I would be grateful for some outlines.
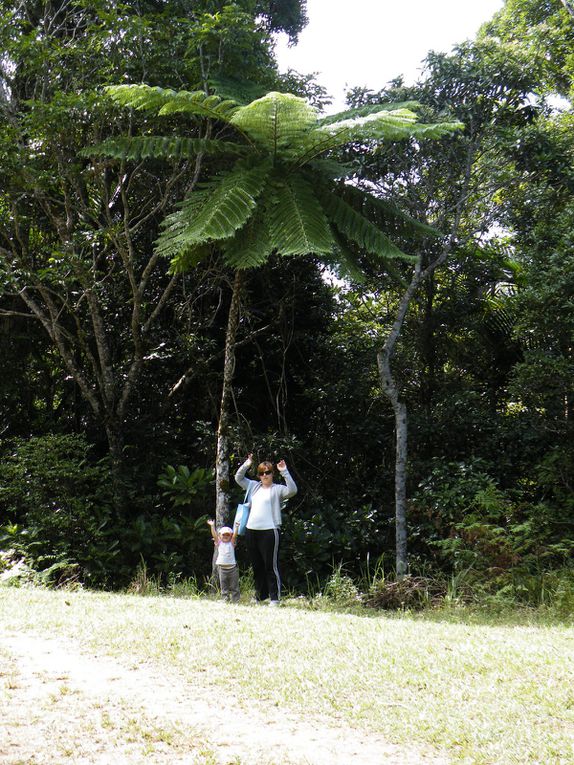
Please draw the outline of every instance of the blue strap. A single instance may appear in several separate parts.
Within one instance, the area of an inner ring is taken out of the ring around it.
[[[255,486],[253,482],[250,482],[247,488],[244,499],[244,504],[247,504],[249,502],[249,498],[251,493],[259,488],[261,484],[257,482]]]

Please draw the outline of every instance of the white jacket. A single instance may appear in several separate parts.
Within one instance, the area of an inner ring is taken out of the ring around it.
[[[280,472],[280,473],[286,484],[271,483],[271,500],[273,521],[278,528],[281,524],[282,520],[281,515],[281,511],[288,499],[294,496],[297,492],[297,487],[288,470],[286,469]],[[246,478],[246,473],[249,468],[251,463],[247,460],[240,466],[235,475],[235,481],[246,491],[251,487],[250,495],[260,487],[260,481],[250,479]]]

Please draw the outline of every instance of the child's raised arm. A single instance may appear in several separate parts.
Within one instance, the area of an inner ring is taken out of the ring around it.
[[[215,530],[215,522],[213,519],[209,519],[206,524],[210,527],[211,535],[215,544],[217,545],[219,540],[217,534]]]

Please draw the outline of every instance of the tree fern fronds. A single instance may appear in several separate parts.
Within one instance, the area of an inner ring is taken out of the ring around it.
[[[393,202],[374,195],[348,183],[345,187],[342,197],[346,200],[357,210],[358,206],[367,218],[375,223],[379,221],[389,227],[390,223],[396,233],[404,233],[409,235],[430,236],[438,239],[443,236],[442,232],[432,226],[414,218],[404,211]]]
[[[316,172],[323,178],[330,180],[341,180],[356,174],[356,169],[350,165],[328,158],[321,158],[309,162],[308,165],[312,173]]]
[[[208,85],[218,95],[225,100],[234,101],[237,105],[242,106],[247,104],[254,100],[262,97],[268,92],[268,88],[256,82],[228,77],[216,77],[208,79]]]
[[[256,143],[264,148],[273,155],[281,154],[286,156],[293,152],[293,146],[299,143],[303,135],[316,125],[317,111],[305,99],[289,94],[271,92],[264,97],[252,102],[246,106],[238,108],[231,117],[230,123],[239,129]]]
[[[237,143],[210,139],[191,138],[172,136],[123,136],[109,139],[99,145],[82,150],[81,156],[103,156],[115,159],[135,160],[146,159],[184,159],[193,158],[201,153],[213,155],[231,155],[240,156],[246,154],[247,148]]]
[[[307,163],[313,157],[336,148],[355,142],[364,142],[372,140],[379,142],[383,140],[395,141],[411,138],[437,138],[463,128],[462,123],[425,124],[416,122],[416,114],[406,108],[393,111],[381,111],[356,119],[349,119],[321,126],[310,132],[302,146],[302,150],[298,159],[299,164]]]
[[[203,242],[222,240],[229,238],[246,223],[253,213],[260,195],[266,183],[270,165],[263,163],[252,170],[246,169],[242,166],[236,166],[232,171],[220,177],[219,181],[191,194],[182,204],[181,209],[166,218],[164,230],[156,242],[156,251],[163,255],[173,257],[182,250]]]
[[[365,274],[361,263],[355,252],[349,247],[347,243],[341,235],[335,233],[336,246],[332,257],[325,257],[321,260],[332,268],[342,278],[361,284],[365,282]]]
[[[169,269],[169,273],[173,274],[178,273],[184,273],[189,271],[210,256],[212,252],[212,246],[207,244],[201,244],[199,245],[193,245],[187,248],[182,249],[172,258]]]
[[[416,128],[413,134],[417,139],[436,139],[444,137],[465,129],[466,126],[461,122],[445,122],[441,123],[417,123]]]
[[[333,249],[334,241],[328,222],[322,207],[309,184],[301,176],[293,176],[273,187],[273,196],[267,210],[269,217],[269,227],[272,245],[281,255],[302,255],[314,253],[328,253]]]
[[[268,228],[264,215],[256,215],[232,238],[232,239],[225,241],[223,255],[225,263],[233,268],[244,269],[257,267],[265,263],[273,252]]]
[[[390,102],[382,104],[371,104],[346,110],[338,113],[326,116],[318,121],[318,125],[327,125],[349,119],[367,116],[371,114],[375,114],[381,111],[393,111],[403,109],[414,111],[420,107],[420,102],[410,101],[408,102]]]
[[[104,90],[117,104],[139,110],[148,110],[160,115],[167,115],[175,113],[187,113],[228,122],[232,114],[238,107],[234,101],[221,99],[219,96],[209,95],[202,91],[178,91],[148,86],[144,84],[127,84],[116,86],[108,86]]]
[[[409,261],[415,261],[414,257],[403,252],[376,226],[344,200],[332,194],[325,193],[321,195],[321,201],[325,210],[339,232],[368,252],[380,258],[387,259],[398,258]]]

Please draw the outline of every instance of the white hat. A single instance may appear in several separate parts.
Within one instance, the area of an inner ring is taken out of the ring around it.
[[[219,529],[219,534],[221,535],[228,534],[232,535],[233,534],[233,530],[229,527],[228,526],[224,526]]]

